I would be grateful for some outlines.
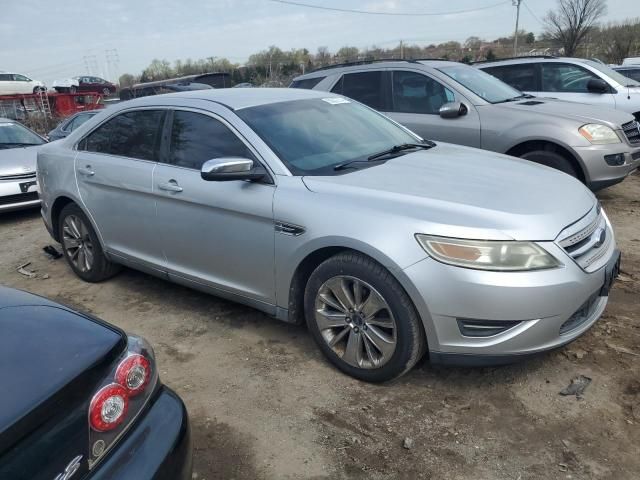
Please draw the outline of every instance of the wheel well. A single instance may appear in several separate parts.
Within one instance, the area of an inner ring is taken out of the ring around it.
[[[554,152],[562,156],[571,163],[578,175],[580,180],[584,183],[586,179],[583,168],[580,163],[570,151],[559,145],[549,141],[527,141],[513,147],[505,153],[508,155],[519,157],[525,153],[538,150],[544,150]]]
[[[58,242],[60,242],[58,227],[59,219],[60,214],[63,208],[67,205],[74,202],[73,200],[67,197],[62,196],[56,199],[53,204],[51,210],[51,218],[52,226],[51,224],[53,238]]]
[[[292,278],[289,291],[288,314],[290,323],[300,324],[304,324],[304,293],[307,282],[312,272],[323,262],[329,258],[341,252],[351,250],[343,247],[325,247],[311,253],[300,262]]]

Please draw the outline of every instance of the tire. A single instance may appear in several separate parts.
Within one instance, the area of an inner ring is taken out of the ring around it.
[[[105,256],[98,237],[84,212],[76,204],[72,203],[64,207],[60,214],[58,227],[59,237],[65,259],[76,275],[85,281],[94,283],[103,281],[113,276],[122,268],[118,265],[111,262]],[[80,246],[75,246],[80,239]]]
[[[110,96],[111,94],[111,93],[110,89],[105,87],[102,92],[104,96]]]
[[[527,152],[520,155],[520,158],[527,160],[556,169],[574,177],[579,179],[579,175],[573,164],[566,158],[562,155],[553,150],[546,150],[540,149]]]
[[[344,373],[361,380],[374,383],[389,381],[402,375],[411,369],[425,353],[426,340],[420,319],[410,299],[396,279],[382,266],[368,257],[355,252],[344,252],[327,259],[313,271],[306,285],[304,300],[306,322],[315,341],[328,360]],[[341,286],[349,293],[336,296],[333,292],[338,291]],[[351,312],[345,306],[350,300],[356,308]],[[377,302],[378,307],[384,302],[383,308],[371,307]],[[360,293],[358,302],[357,287]]]
[[[44,92],[44,88],[40,87],[34,87],[33,92],[35,94],[37,94],[41,92]]]

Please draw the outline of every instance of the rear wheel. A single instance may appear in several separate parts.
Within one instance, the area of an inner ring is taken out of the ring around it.
[[[97,235],[83,211],[76,204],[69,204],[63,208],[59,218],[59,236],[65,258],[74,272],[82,279],[89,282],[98,282],[108,279],[120,270],[120,266],[109,261],[104,254]]]
[[[366,256],[356,253],[341,253],[323,262],[310,276],[305,292],[305,315],[308,327],[319,347],[330,361],[341,371],[361,380],[373,382],[388,381],[401,375],[411,369],[424,353],[426,343],[420,320],[411,301],[395,278],[383,267]]]
[[[553,150],[540,149],[527,152],[520,155],[521,158],[556,169],[561,171],[576,178],[580,177],[572,162],[559,153]]]
[[[110,89],[106,87],[104,88],[103,89],[103,95],[105,96],[109,96],[111,93]]]

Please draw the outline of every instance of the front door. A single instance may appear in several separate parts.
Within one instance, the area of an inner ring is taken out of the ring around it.
[[[262,303],[275,304],[274,271],[274,226],[272,206],[275,186],[270,183],[239,181],[216,182],[202,180],[200,170],[203,163],[210,159],[232,157],[250,158],[257,162],[255,154],[222,119],[206,112],[193,110],[174,110],[169,135],[170,143],[164,163],[159,164],[154,173],[153,186],[157,201],[158,225],[170,276],[175,280],[213,288],[219,291],[243,296]]]
[[[547,62],[541,64],[541,85],[538,95],[542,97],[558,98],[558,99],[583,103],[599,105],[615,108],[615,99],[613,94],[609,93],[598,93],[590,92],[587,87],[589,80],[593,79],[602,80],[596,74],[580,66],[572,64],[556,62]]]
[[[479,148],[481,143],[480,119],[475,107],[470,103],[436,80],[422,73],[406,70],[394,70],[392,74],[391,110],[385,113],[398,122],[424,138]],[[467,114],[455,118],[442,118],[439,114],[439,110],[445,103],[460,101],[467,107]]]
[[[156,224],[155,198],[152,194],[152,178],[159,152],[163,123],[166,112],[162,110],[145,109],[121,113],[95,129],[80,142],[75,162],[76,177],[81,198],[99,231],[107,251],[145,267],[162,269],[164,261]]]

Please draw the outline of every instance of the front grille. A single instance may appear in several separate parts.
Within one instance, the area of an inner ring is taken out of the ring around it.
[[[0,205],[7,205],[20,203],[38,200],[38,192],[29,192],[29,193],[4,196],[0,196]]]
[[[605,260],[605,256],[609,250],[613,241],[613,232],[607,227],[607,223],[603,214],[599,206],[592,210],[589,214],[575,224],[569,227],[562,232],[558,238],[557,242],[580,266],[584,270],[588,272],[594,271],[601,267],[602,260]]]
[[[599,301],[599,296],[597,292],[589,298],[570,318],[561,325],[559,332],[561,335],[569,332],[577,328],[590,318],[594,311]]]
[[[14,180],[31,179],[36,177],[36,173],[37,172],[33,171],[32,172],[28,172],[20,174],[4,175],[0,175],[0,180]]]
[[[521,323],[520,321],[498,321],[486,320],[464,319],[458,318],[457,321],[459,329],[462,335],[468,337],[490,337],[504,332],[512,328]]]
[[[633,145],[640,144],[640,123],[637,121],[633,121],[622,125],[623,131],[629,142]]]

